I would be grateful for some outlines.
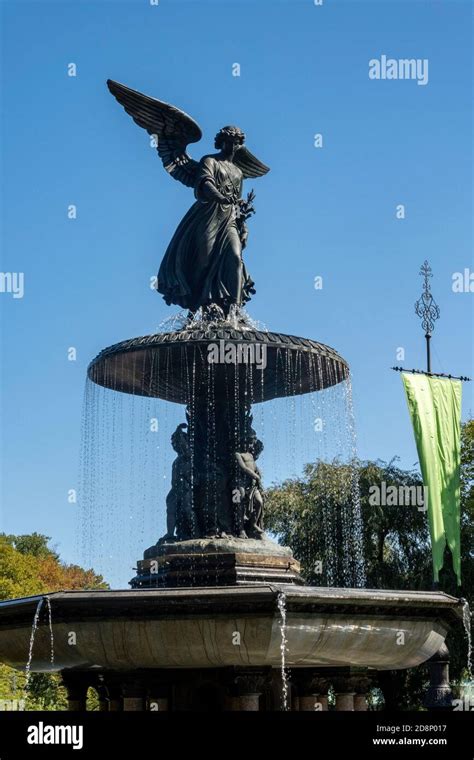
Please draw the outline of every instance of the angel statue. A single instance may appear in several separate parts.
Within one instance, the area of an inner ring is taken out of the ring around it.
[[[173,178],[194,189],[195,202],[179,224],[166,251],[158,273],[157,287],[167,304],[175,304],[193,313],[201,307],[205,310],[215,304],[226,316],[234,305],[239,307],[250,299],[255,290],[242,258],[242,252],[246,244],[248,231],[245,221],[253,212],[253,190],[244,201],[241,196],[243,179],[263,176],[270,170],[244,146],[245,134],[236,126],[226,126],[219,131],[214,141],[217,153],[204,156],[199,162],[187,155],[187,146],[202,139],[201,129],[192,118],[178,108],[140,93],[114,81],[107,80],[108,88],[130,116],[156,140],[158,153],[166,170]]]

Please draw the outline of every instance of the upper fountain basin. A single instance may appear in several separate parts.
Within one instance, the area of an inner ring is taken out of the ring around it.
[[[213,384],[216,395],[234,393],[237,384],[247,394],[251,404],[275,398],[305,394],[335,385],[348,377],[349,369],[344,359],[332,348],[308,339],[276,333],[244,328],[239,329],[223,325],[218,327],[208,326],[204,329],[186,328],[176,332],[160,333],[124,341],[103,350],[89,365],[87,376],[97,384],[113,390],[141,396],[157,397],[169,401],[186,404],[194,397],[208,393],[209,383]]]

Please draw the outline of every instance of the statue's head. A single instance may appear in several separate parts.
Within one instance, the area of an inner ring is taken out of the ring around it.
[[[239,147],[245,143],[245,135],[241,129],[235,126],[224,126],[217,134],[215,138],[215,149],[222,149],[227,145],[232,148]]]
[[[171,443],[173,448],[178,454],[182,454],[186,452],[188,448],[188,444],[187,425],[183,423],[177,426],[177,428],[171,437]]]
[[[255,436],[252,436],[249,447],[250,451],[256,461],[262,452],[264,447],[262,441]]]

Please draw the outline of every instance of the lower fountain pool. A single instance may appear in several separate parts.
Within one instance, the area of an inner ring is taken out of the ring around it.
[[[180,669],[242,667],[282,668],[282,625],[281,598],[285,599],[284,632],[285,657],[283,666],[294,668],[356,667],[382,670],[414,667],[428,660],[443,644],[451,623],[463,618],[463,602],[440,592],[386,591],[308,587],[269,584],[256,586],[205,588],[59,592],[46,595],[52,610],[54,633],[54,660],[51,655],[51,635],[47,615],[37,623],[30,666],[35,673],[74,669],[84,671],[176,668]],[[32,622],[41,597],[31,597],[0,603],[0,648],[3,662],[23,670],[27,665]]]

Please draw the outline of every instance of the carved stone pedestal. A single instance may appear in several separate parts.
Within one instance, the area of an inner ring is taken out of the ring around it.
[[[267,539],[241,539],[233,537],[192,539],[186,541],[158,543],[145,551],[144,558],[137,563],[137,574],[129,583],[134,588],[159,587],[183,587],[237,585],[246,585],[259,582],[291,583],[302,584],[303,582],[299,574],[300,566],[288,548],[282,547]]]
[[[452,709],[452,694],[449,682],[449,652],[447,647],[444,643],[437,653],[429,659],[427,664],[430,676],[430,684],[423,704],[430,710],[445,711]]]

